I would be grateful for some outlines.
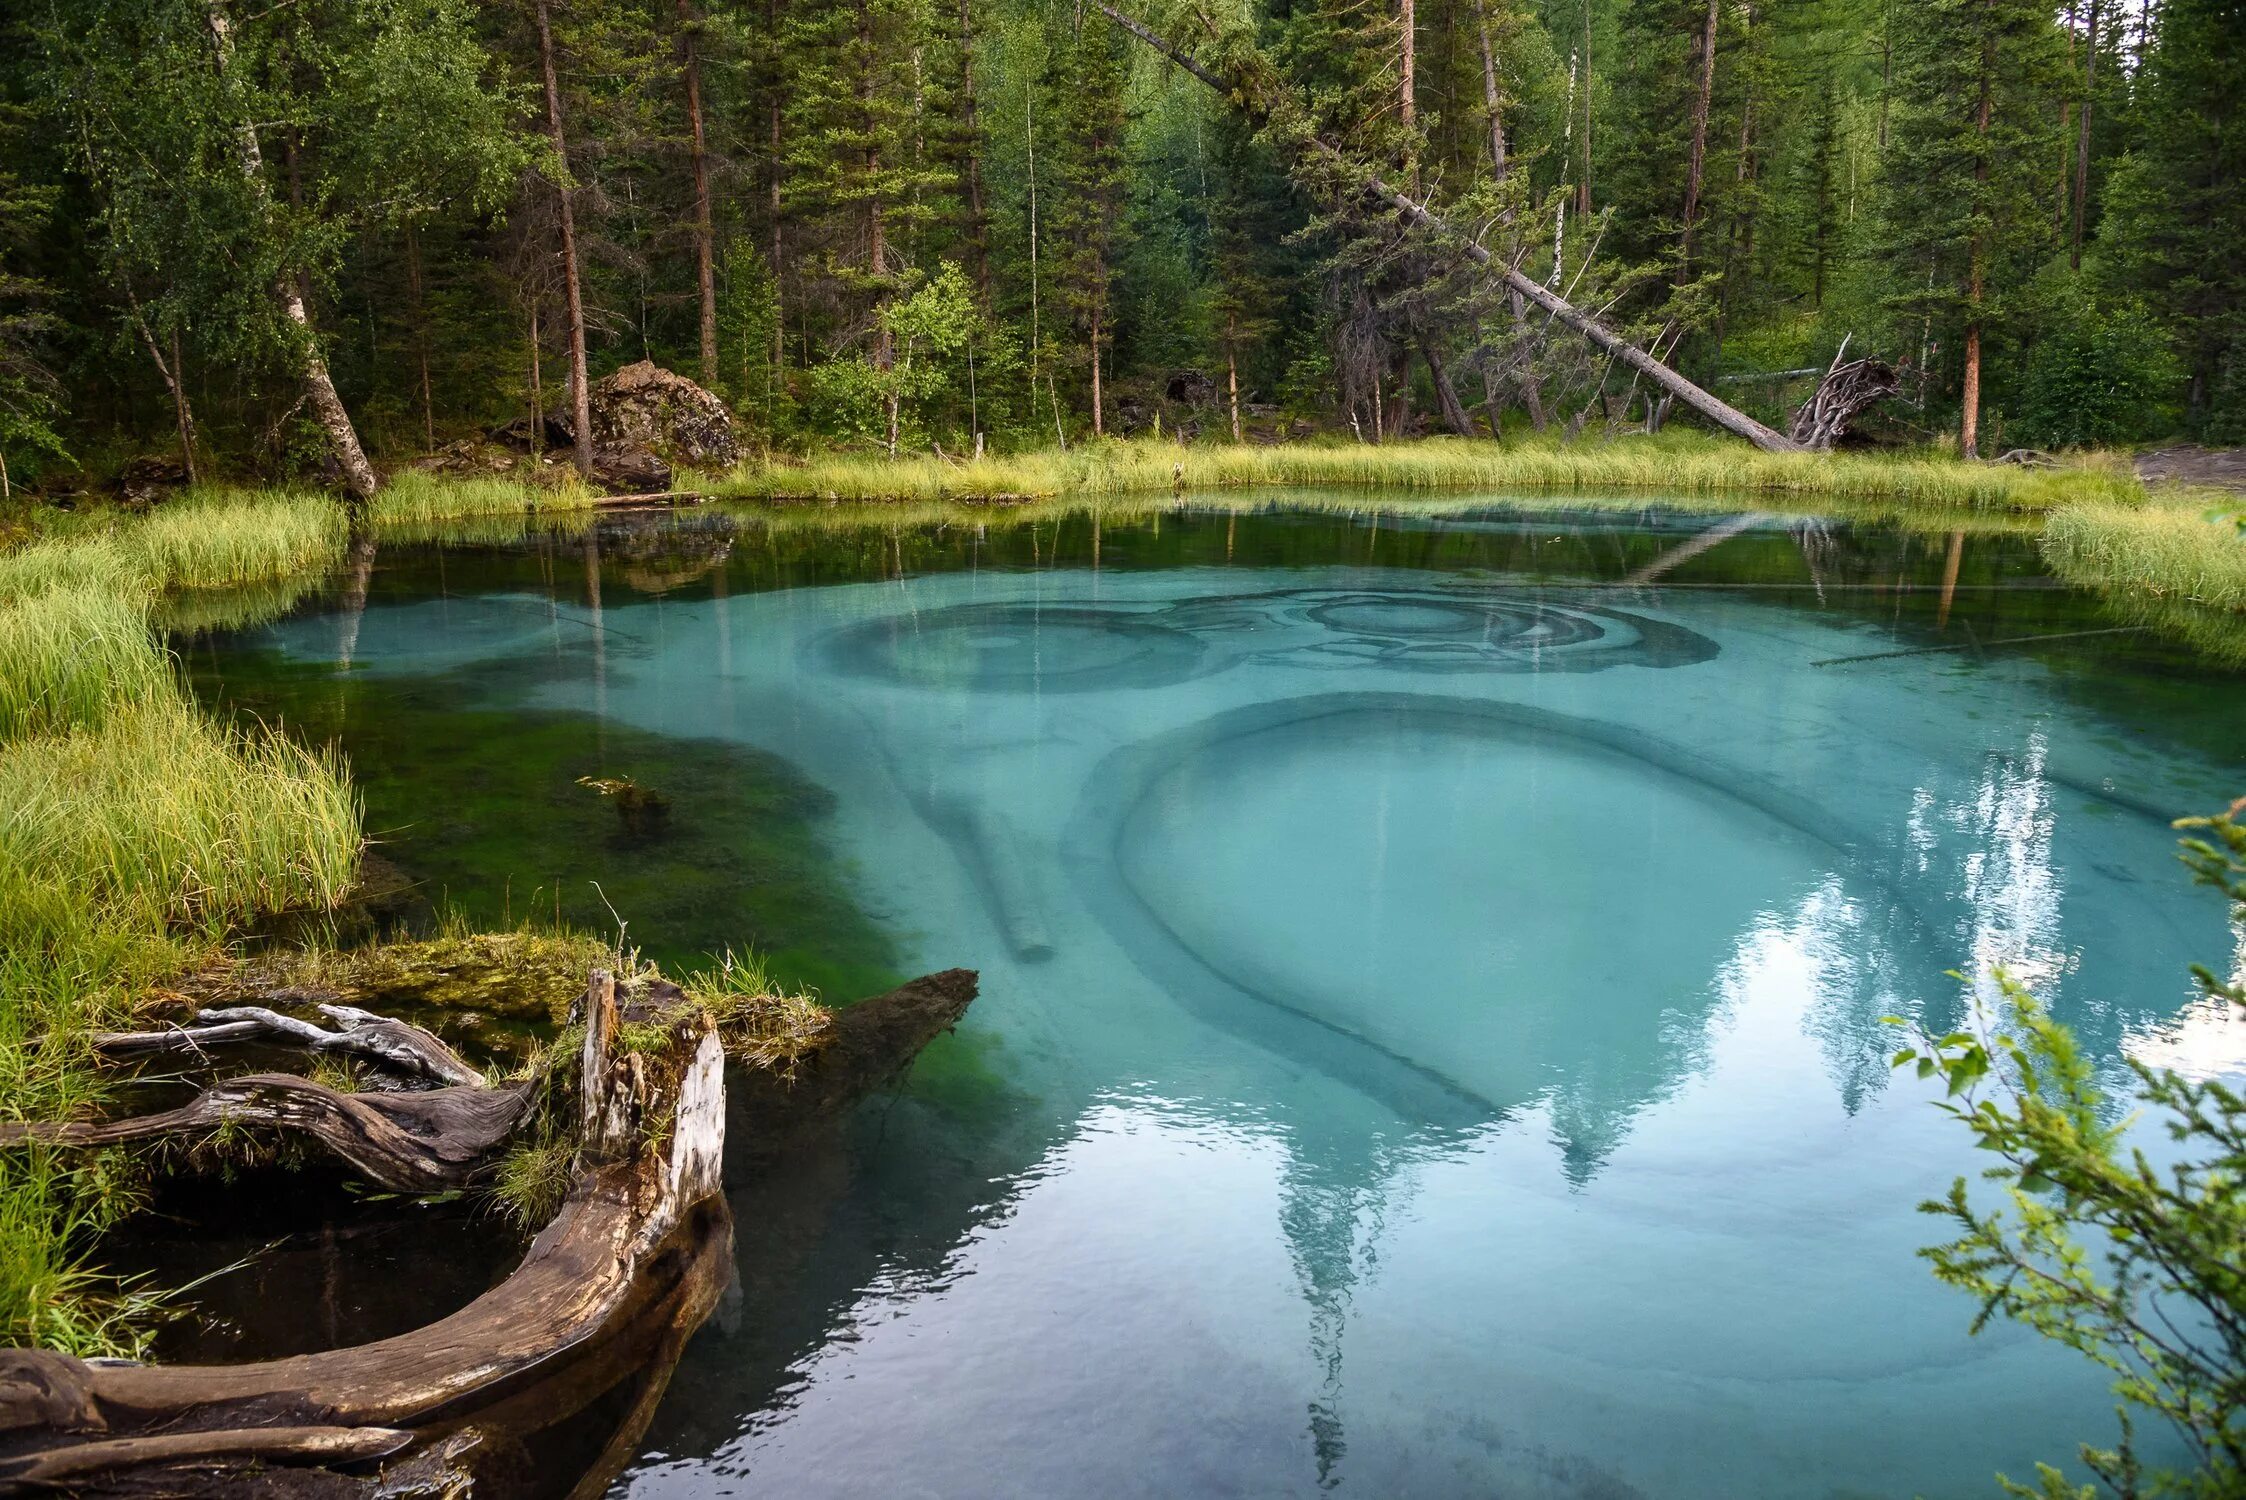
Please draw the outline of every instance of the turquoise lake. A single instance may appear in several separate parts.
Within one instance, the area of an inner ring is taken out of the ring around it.
[[[401,548],[271,625],[182,644],[200,692],[345,751],[387,856],[478,921],[543,915],[614,931],[671,965],[750,946],[838,1002],[934,968],[977,968],[983,991],[960,1030],[817,1149],[737,1176],[738,1292],[692,1345],[620,1495],[1741,1497],[1976,1496],[2114,1431],[2105,1376],[2019,1329],[1966,1333],[1974,1308],[1913,1256],[1942,1230],[1913,1207],[1980,1165],[1925,1083],[1889,1072],[1897,1013],[1949,1028],[2000,964],[2040,993],[2117,1080],[2125,1057],[2246,1078],[2246,1022],[2197,996],[2187,965],[2246,970],[2246,938],[2175,863],[2172,820],[2246,793],[2246,678],[2201,664],[2045,578],[2028,539],[1790,518],[1534,508],[1162,507],[886,527],[702,513],[483,543]],[[583,777],[631,777],[671,802],[662,827],[625,831]]]

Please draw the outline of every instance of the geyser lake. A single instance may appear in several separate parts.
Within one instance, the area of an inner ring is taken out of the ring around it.
[[[1973,1307],[1912,1255],[1942,1231],[1913,1205],[1980,1165],[1925,1083],[1890,1073],[1894,1013],[1949,1026],[1996,964],[2033,985],[2116,1076],[2127,1054],[2217,1076],[2246,1074],[2246,1026],[2196,998],[2186,965],[2246,966],[2246,943],[2173,861],[2172,819],[2246,792],[2246,684],[2134,632],[2041,575],[2030,540],[1784,518],[1500,506],[1345,510],[1304,502],[1236,512],[1182,504],[854,525],[822,513],[624,518],[502,541],[396,548],[271,625],[181,642],[205,697],[344,749],[385,854],[478,922],[554,917],[613,931],[675,968],[749,946],[838,1001],[953,964],[982,972],[968,1022],[828,1143],[734,1188],[740,1293],[694,1341],[620,1494],[747,1495],[1979,1496],[2114,1430],[2106,1379],[2082,1360],[2009,1326],[1967,1337]],[[670,800],[668,819],[634,833],[581,777],[629,777]]]

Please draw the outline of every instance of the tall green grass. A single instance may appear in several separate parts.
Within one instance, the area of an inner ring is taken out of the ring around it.
[[[1972,464],[1942,458],[1764,453],[1729,440],[1680,432],[1567,444],[1548,439],[1501,443],[1447,439],[1380,445],[1179,446],[1143,439],[956,463],[928,456],[897,460],[853,456],[747,466],[712,481],[713,492],[727,498],[937,501],[1002,497],[1035,498],[1284,486],[1387,491],[1626,491],[1646,494],[1877,498],[1918,506],[2041,511],[2072,501],[2133,502],[2143,491],[2124,463],[2097,457],[2058,471]]]
[[[162,656],[151,649],[145,600],[105,588],[75,584],[0,599],[0,743],[21,736],[97,727],[118,703],[145,704],[164,696],[174,685]]]
[[[442,475],[411,471],[395,476],[372,503],[370,516],[379,531],[475,517],[524,515],[538,512],[585,510],[600,497],[569,473],[553,486],[533,485],[512,477]]]
[[[2206,498],[2181,494],[2136,508],[2100,502],[2068,505],[2051,514],[2041,539],[2042,552],[2055,573],[2076,586],[2184,602],[2221,610],[2246,611],[2246,538],[2233,523],[2211,517]]]
[[[152,597],[168,582],[256,579],[315,563],[326,554],[327,523],[282,498],[237,506],[195,505],[120,527],[71,531],[0,557],[0,1118],[60,1119],[100,1105],[105,1089],[85,1036],[121,1023],[157,981],[216,949],[239,924],[261,913],[334,905],[349,887],[360,851],[359,807],[341,765],[269,731],[235,732],[198,712],[148,623]],[[147,1297],[101,1279],[88,1258],[100,1231],[130,1203],[130,1182],[112,1159],[19,1147],[0,1153],[0,1343],[37,1342],[82,1353],[131,1352],[140,1341]]]
[[[350,885],[359,853],[358,804],[340,765],[271,731],[239,734],[209,719],[175,693],[152,702],[115,705],[98,727],[0,744],[0,892],[56,888],[115,924],[150,932],[185,926],[216,932],[257,913],[336,905]],[[53,942],[76,928],[53,929],[40,902],[0,909],[0,946]]]

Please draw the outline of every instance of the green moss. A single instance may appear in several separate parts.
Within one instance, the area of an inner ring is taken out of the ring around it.
[[[285,722],[305,740],[339,743],[353,767],[369,830],[384,855],[415,877],[428,900],[472,926],[511,930],[528,917],[552,928],[604,932],[634,948],[673,973],[688,973],[728,949],[756,949],[777,986],[851,999],[890,988],[900,980],[892,944],[854,905],[848,871],[827,844],[831,797],[776,756],[720,742],[669,738],[568,713],[506,709],[525,684],[512,668],[393,683],[358,674],[342,678],[259,656],[235,656],[216,669],[201,659],[202,687],[248,715]],[[671,808],[655,835],[629,827],[613,802],[578,784],[585,777],[632,780],[661,789]],[[497,1011],[485,985],[456,963],[427,989],[430,1002]],[[541,993],[582,990],[583,964]]]

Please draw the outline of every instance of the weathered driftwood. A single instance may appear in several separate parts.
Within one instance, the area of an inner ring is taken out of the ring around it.
[[[1845,364],[1836,363],[1826,374],[1812,395],[1798,408],[1790,424],[1789,436],[1794,442],[1813,451],[1828,451],[1866,409],[1898,393],[1902,385],[1898,370],[1885,361],[1867,357]]]
[[[132,1032],[101,1033],[91,1038],[95,1050],[109,1056],[175,1052],[199,1053],[209,1047],[251,1040],[289,1041],[314,1050],[361,1056],[402,1073],[443,1084],[476,1088],[484,1085],[485,1077],[433,1034],[415,1025],[345,1005],[322,1003],[315,1007],[341,1027],[334,1031],[262,1006],[233,1006],[202,1009],[196,1016],[197,1025]]]
[[[529,1107],[528,1084],[499,1088],[453,1086],[418,1092],[348,1093],[290,1074],[255,1074],[223,1080],[204,1088],[190,1104],[171,1110],[105,1122],[0,1123],[0,1148],[34,1142],[86,1148],[173,1137],[200,1141],[224,1129],[293,1137],[321,1146],[369,1181],[394,1192],[437,1192],[468,1186],[484,1174]]]
[[[709,1016],[666,983],[645,983],[627,1004],[610,975],[595,973],[583,1001],[577,1182],[512,1276],[463,1309],[413,1332],[367,1345],[236,1366],[176,1367],[85,1361],[44,1350],[0,1350],[0,1490],[30,1488],[86,1495],[456,1495],[528,1488],[597,1495],[638,1441],[686,1338],[706,1317],[732,1274],[731,1224],[720,1189],[728,1109],[723,1041]],[[764,1097],[749,1116],[777,1131],[797,1112],[823,1115],[893,1075],[973,998],[974,976],[951,970],[867,1003],[866,1019],[840,1025],[782,1095]],[[600,1398],[633,1382],[631,1398],[588,1472],[541,1476],[522,1460],[530,1437],[565,1425]],[[416,1102],[479,1096],[487,1106],[511,1090],[449,1088],[409,1094],[331,1097],[378,1113]],[[53,1140],[132,1125],[47,1128]],[[281,1079],[233,1080],[269,1090]]]
[[[1461,231],[1331,143],[1311,135],[1302,142],[1307,154],[1358,190],[1389,205],[1407,223],[1425,229],[1482,268],[1496,274],[1512,294],[1518,294],[1613,358],[1718,425],[1769,452],[1796,452],[1800,445],[1719,399],[1486,248],[1476,237]],[[1093,0],[1097,8],[1118,26],[1180,66],[1260,126],[1272,117],[1273,104],[1264,81],[1239,70],[1223,76],[1156,31],[1101,0]]]

